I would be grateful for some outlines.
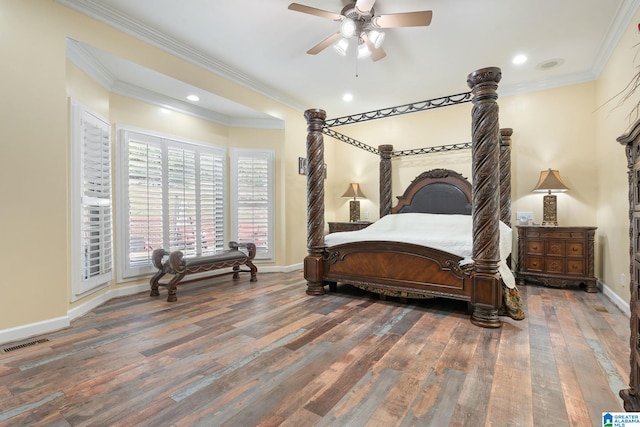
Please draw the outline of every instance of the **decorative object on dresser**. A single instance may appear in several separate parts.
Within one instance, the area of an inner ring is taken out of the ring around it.
[[[559,287],[582,283],[586,286],[585,291],[590,292],[597,292],[596,283],[597,279],[594,275],[594,236],[596,227],[556,227],[531,225],[533,226],[518,226],[518,267],[517,276],[519,285],[524,285],[526,281],[540,282],[548,286]]]
[[[640,163],[640,119],[632,126],[630,131],[616,139],[625,147],[627,160],[629,212],[630,260],[630,281],[629,285],[630,291],[630,363],[629,388],[620,390],[620,396],[624,403],[624,410],[631,412],[640,412],[640,291],[639,287],[640,279]]]
[[[356,222],[329,222],[329,233],[348,231],[355,231],[363,229],[369,226],[372,222],[364,221],[358,221]]]
[[[343,197],[354,198],[350,202],[350,222],[356,222],[360,221],[360,203],[358,198],[367,198],[361,190],[358,183],[350,183],[348,188],[342,196]]]
[[[542,225],[546,225],[557,226],[557,199],[556,195],[551,193],[566,192],[568,188],[561,179],[558,171],[556,170],[549,169],[545,171],[541,171],[539,180],[532,192],[546,192],[543,201],[543,220]]]

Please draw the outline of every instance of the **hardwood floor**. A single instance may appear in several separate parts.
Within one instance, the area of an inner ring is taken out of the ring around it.
[[[559,289],[531,286],[521,287],[528,315],[522,322],[505,318],[503,328],[494,330],[475,327],[469,322],[465,303],[435,299],[403,304],[395,300],[380,301],[350,286],[340,286],[340,292],[318,297],[307,296],[302,272],[259,274],[257,283],[249,283],[247,276],[235,282],[228,276],[185,284],[178,289],[178,302],[168,304],[164,287],[159,298],[150,298],[147,293],[112,300],[73,322],[71,328],[24,341],[49,340],[6,352],[18,342],[0,346],[0,425],[31,426],[457,426],[601,426],[603,411],[623,411],[617,392],[628,383],[629,359],[629,321],[602,293],[590,294],[576,288]]]

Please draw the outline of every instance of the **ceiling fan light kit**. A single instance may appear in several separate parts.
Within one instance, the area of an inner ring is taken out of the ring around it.
[[[345,56],[349,46],[349,42],[347,38],[342,38],[333,44],[333,48],[339,55],[344,56]]]
[[[344,18],[340,26],[340,32],[343,37],[348,39],[354,36],[355,36],[357,28],[356,23],[353,19],[348,18]]]
[[[340,22],[339,31],[328,37],[306,52],[315,55],[331,45],[338,54],[345,56],[349,46],[349,39],[357,39],[357,54],[358,58],[370,57],[375,62],[387,56],[382,47],[386,34],[378,29],[383,28],[392,28],[430,25],[432,17],[432,11],[422,11],[383,15],[376,15],[373,6],[376,0],[358,0],[345,6],[339,14],[291,2],[288,9],[321,17]]]

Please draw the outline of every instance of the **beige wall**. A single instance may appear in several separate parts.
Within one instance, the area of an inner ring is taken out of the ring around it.
[[[3,244],[0,250],[0,264],[3,296],[0,302],[0,332],[42,323],[65,324],[70,310],[85,303],[97,294],[70,304],[70,233],[68,99],[73,97],[116,125],[133,126],[227,147],[255,145],[276,150],[276,219],[278,229],[275,264],[284,267],[301,263],[306,250],[306,226],[304,192],[291,194],[284,189],[288,180],[298,186],[297,157],[305,154],[306,124],[302,113],[206,71],[51,1],[34,0],[26,2],[0,2],[0,48],[5,66],[5,86],[1,115],[0,136],[3,146],[3,165],[1,169],[0,192],[5,200],[0,211],[0,228]],[[285,130],[233,129],[179,113],[170,113],[170,118],[156,107],[107,92],[66,59],[66,37],[83,42],[247,106],[284,120]],[[123,286],[114,283],[107,290]]]
[[[593,155],[598,158],[597,180],[599,189],[596,205],[598,220],[598,242],[602,249],[600,254],[601,268],[600,276],[613,291],[625,300],[629,301],[629,236],[627,164],[623,147],[615,139],[622,135],[639,116],[632,111],[640,100],[640,93],[636,93],[627,101],[618,106],[622,98],[618,96],[610,102],[606,102],[622,91],[638,70],[640,63],[637,46],[640,41],[637,26],[640,21],[640,12],[638,10],[602,72],[596,84],[596,105],[598,109],[594,115],[596,124],[595,143]]]
[[[0,51],[3,56],[5,85],[0,116],[0,139],[3,145],[3,166],[0,170],[0,192],[4,201],[0,209],[1,269],[0,331],[67,317],[70,309],[86,301],[70,304],[70,260],[68,96],[76,98],[115,124],[135,126],[214,144],[269,147],[276,150],[277,257],[273,265],[285,268],[299,264],[306,253],[306,178],[298,173],[298,157],[306,157],[306,123],[301,113],[48,0],[0,2]],[[628,273],[628,234],[626,168],[623,150],[614,140],[628,127],[629,102],[619,109],[596,108],[624,87],[634,72],[633,55],[638,36],[632,24],[597,81],[499,99],[502,127],[513,127],[513,210],[533,211],[536,222],[541,220],[542,196],[530,193],[541,169],[558,168],[571,190],[557,199],[561,225],[597,225],[597,274],[615,293],[628,300],[628,284],[620,286],[620,276]],[[155,107],[120,96],[110,94],[65,60],[65,38],[70,37],[263,112],[279,117],[285,122],[284,130],[268,131],[229,128],[177,113],[169,122]],[[470,104],[335,129],[369,145],[392,144],[397,150],[470,141]],[[326,221],[345,221],[348,217],[348,200],[340,198],[349,182],[359,182],[368,198],[362,202],[362,211],[374,221],[378,216],[378,157],[327,137],[325,149],[328,172],[325,191]],[[447,166],[471,177],[470,153],[461,152],[394,159],[393,192],[396,197],[422,170]]]

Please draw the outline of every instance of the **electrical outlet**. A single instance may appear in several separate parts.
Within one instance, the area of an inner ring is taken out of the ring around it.
[[[620,278],[620,285],[624,287],[626,284],[626,277],[624,273],[621,273]]]
[[[520,225],[525,225],[529,224],[533,222],[533,213],[531,212],[517,212],[516,215],[516,219]]]
[[[364,214],[364,217],[367,221],[369,218],[369,213],[367,210]]]

